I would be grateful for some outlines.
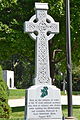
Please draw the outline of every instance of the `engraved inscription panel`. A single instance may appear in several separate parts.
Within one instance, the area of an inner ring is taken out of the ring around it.
[[[30,99],[29,101],[28,108],[30,113],[31,111],[31,115],[33,118],[37,118],[44,119],[42,118],[47,119],[55,119],[53,118],[61,119],[57,116],[60,110],[60,103],[59,99],[51,99],[47,98],[49,99]]]
[[[59,89],[56,88],[52,86],[44,86],[40,85],[42,86],[36,86],[36,89],[33,85],[32,89],[30,88],[28,92],[28,96],[27,107],[27,118],[33,119],[31,118],[38,119],[49,119],[47,120],[52,119],[58,120],[56,119],[62,120],[61,104],[60,92]]]

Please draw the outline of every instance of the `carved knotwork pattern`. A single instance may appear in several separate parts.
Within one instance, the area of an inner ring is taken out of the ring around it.
[[[38,10],[38,8],[36,11],[36,15],[32,16],[29,22],[26,22],[26,26],[27,26],[26,32],[30,33],[30,35],[35,41],[36,39],[37,45],[37,49],[36,53],[37,51],[36,57],[37,61],[36,59],[36,74],[35,83],[38,84],[43,84],[48,83],[46,84],[51,84],[51,82],[49,70],[49,60],[48,41],[49,40],[54,36],[54,33],[57,33],[58,29],[58,24],[54,22],[53,18],[48,15],[47,14],[47,10],[40,10],[42,9]],[[49,32],[49,36],[48,34]]]
[[[39,10],[37,14],[38,14],[38,19],[42,19],[46,18],[46,12],[43,10]]]
[[[56,31],[57,29],[57,25],[56,24],[52,24],[50,27],[51,32],[52,31]]]
[[[45,21],[41,21],[39,24],[39,27],[38,28],[41,32],[46,30],[48,26],[47,27],[46,23],[43,22]]]
[[[38,66],[38,71],[39,75],[38,73],[38,78],[37,78],[40,83],[48,83],[49,81],[48,70],[47,66],[48,67],[47,63],[48,64],[47,52],[48,52],[47,42],[44,34],[41,34],[38,40],[39,40],[38,49],[38,59],[37,57],[38,61],[38,64],[39,68]]]
[[[35,25],[34,24],[30,22],[30,23],[27,24],[27,27],[28,31],[33,32],[35,29]]]

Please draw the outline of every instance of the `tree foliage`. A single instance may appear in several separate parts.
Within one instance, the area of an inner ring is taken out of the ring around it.
[[[10,114],[10,108],[8,104],[8,92],[6,83],[3,81],[2,73],[2,69],[0,65],[0,118],[9,118]]]
[[[27,73],[30,74],[31,71],[29,71],[27,70],[29,66],[29,65],[33,67],[34,66],[35,42],[26,34],[24,34],[23,26],[24,22],[29,20],[31,16],[35,14],[33,7],[34,8],[35,1],[36,2],[46,2],[49,4],[49,8],[48,13],[49,14],[54,18],[54,20],[59,22],[60,32],[59,34],[55,35],[53,39],[49,41],[50,49],[50,56],[51,72],[51,77],[54,78],[54,75],[52,74],[56,73],[55,75],[57,74],[56,69],[58,69],[58,71],[65,72],[66,70],[66,28],[65,19],[66,21],[65,14],[65,1],[63,0],[21,0],[1,0],[0,3],[0,46],[1,44],[0,51],[0,62],[2,65],[4,69],[13,69],[13,67],[16,72],[17,68],[19,71],[18,67],[21,67],[21,69],[26,66]],[[80,47],[79,49],[80,43],[80,2],[77,0],[71,0],[70,2],[71,6],[70,11],[71,9],[71,34],[72,52],[72,62],[73,68],[79,65],[80,65]],[[56,51],[55,58],[54,60],[53,58],[53,51],[59,49],[63,51],[59,53],[57,52]],[[22,75],[20,80],[22,80],[24,79],[23,75]],[[19,75],[17,74],[16,78],[19,79]],[[27,74],[25,76],[27,79]],[[17,63],[17,66],[14,65]],[[34,74],[34,70],[32,73]],[[25,71],[24,69],[22,72]],[[25,66],[24,64],[25,62]]]

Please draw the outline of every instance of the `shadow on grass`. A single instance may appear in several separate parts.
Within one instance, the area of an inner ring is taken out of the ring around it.
[[[12,108],[12,112],[22,112],[26,109],[25,108],[24,106],[20,107],[16,107]]]
[[[75,117],[79,120],[80,120],[80,104],[79,106],[77,105],[73,105],[73,111],[72,109],[73,114],[73,117]],[[64,117],[68,117],[68,106],[66,105],[64,106],[62,106],[62,110],[64,110],[62,112],[64,116]]]
[[[14,107],[16,108],[12,108],[12,114],[10,119],[3,119],[5,118],[0,119],[1,120],[24,120],[24,111],[25,107]],[[80,104],[79,106],[75,105],[77,106],[73,106],[74,115],[77,119],[78,117],[78,120],[80,120]],[[64,118],[65,117],[69,116],[67,114],[67,112],[68,106],[66,105],[64,106],[62,106]]]
[[[9,119],[5,118],[0,118],[0,120],[24,120],[24,113],[25,107],[15,107],[11,108],[12,110],[12,112]]]

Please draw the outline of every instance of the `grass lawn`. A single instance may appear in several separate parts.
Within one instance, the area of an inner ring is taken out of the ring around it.
[[[12,108],[12,115],[11,113],[10,119],[2,119],[4,118],[0,119],[1,120],[24,120],[24,107],[15,107],[17,108]],[[73,106],[73,116],[77,118],[79,120],[80,120],[80,106]],[[67,106],[64,106],[62,107],[64,116],[67,117]]]
[[[80,120],[80,106],[73,106],[73,116],[77,118],[79,120]],[[66,118],[67,116],[67,106],[65,105],[66,106],[62,106],[63,113]]]
[[[10,90],[9,91],[9,99],[17,99],[21,98],[25,96],[25,89],[12,89]]]
[[[75,95],[80,95],[80,91],[72,91],[72,94]],[[61,91],[61,95],[66,95],[64,91]]]
[[[1,120],[24,120],[24,107],[14,107],[16,108],[12,108],[12,112],[10,118],[11,119],[2,119],[4,118],[0,119]],[[9,90],[9,99],[16,99],[23,98],[25,95],[25,89],[15,89],[13,90]],[[73,106],[73,116],[77,118],[79,120],[80,120],[80,106]],[[67,117],[67,106],[64,106],[62,107],[64,116]],[[73,95],[80,95],[80,91],[78,92],[76,91],[75,93],[73,90]],[[61,94],[64,95],[66,94],[62,91]]]
[[[0,120],[24,120],[24,111],[25,107],[14,107],[16,108],[12,108],[12,112],[10,118],[11,119],[5,119],[1,118]]]
[[[9,90],[9,99],[16,99],[23,98],[25,95],[25,89],[12,89],[14,90]],[[80,91],[73,91],[73,95],[80,95]],[[61,94],[64,95],[65,95],[64,91],[62,91]]]

